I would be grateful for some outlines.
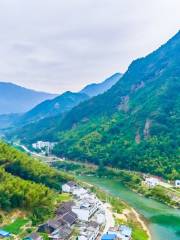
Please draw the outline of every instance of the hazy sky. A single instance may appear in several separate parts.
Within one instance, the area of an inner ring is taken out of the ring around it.
[[[115,72],[124,72],[132,60],[145,55],[155,49],[175,34],[180,28],[180,0],[28,0],[0,0],[0,81],[10,81],[30,88],[52,92],[62,92],[66,90],[76,91],[80,89],[85,85],[92,82],[99,82]]]

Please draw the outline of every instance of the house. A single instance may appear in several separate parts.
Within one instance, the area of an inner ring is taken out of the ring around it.
[[[80,227],[80,232],[78,238],[78,240],[95,240],[97,237],[99,233],[99,226],[96,222],[90,221],[90,222]]]
[[[117,235],[115,234],[104,234],[101,238],[101,240],[116,240],[117,239]]]
[[[100,205],[100,203],[98,199],[94,199],[89,196],[89,198],[87,198],[83,199],[76,203],[76,205],[72,207],[72,213],[73,211],[76,215],[77,214],[79,220],[84,221],[88,221],[91,217],[98,209]]]
[[[63,222],[62,221],[58,221],[57,219],[53,220],[50,220],[44,224],[39,226],[38,231],[39,232],[44,232],[49,234],[53,232],[59,228],[61,225],[62,227]],[[65,226],[65,223],[64,224]]]
[[[73,205],[74,207],[74,202],[66,202],[62,204],[61,204],[59,208],[57,209],[56,214],[56,216],[59,223],[60,219],[61,221],[66,223],[66,224],[70,226],[74,224],[76,221],[78,217],[77,216],[74,212],[71,211]]]
[[[72,194],[76,196],[77,197],[81,197],[86,194],[87,194],[88,191],[85,189],[80,187],[76,187],[75,189],[74,187]]]
[[[152,177],[148,177],[145,179],[145,183],[148,187],[152,188],[159,184],[160,180],[158,178]]]
[[[77,186],[78,185],[74,182],[70,181],[62,185],[62,192],[68,193],[72,193],[73,191]]]
[[[105,213],[100,212],[100,214],[99,212],[96,216],[96,219],[97,223],[101,225],[105,223],[106,220]]]
[[[29,235],[29,236],[24,239],[25,240],[43,240],[43,238],[37,233],[35,232]]]
[[[120,238],[123,240],[130,240],[131,238],[132,233],[132,229],[129,227],[125,225],[120,225],[119,229],[120,233]]]
[[[118,227],[114,227],[109,229],[107,233],[107,234],[112,235],[116,235],[117,239],[125,240],[129,240],[131,239],[132,229],[129,227],[125,225],[121,225]]]
[[[178,188],[180,187],[180,180],[175,180],[175,187]]]
[[[66,226],[61,226],[61,227],[55,230],[55,231],[48,235],[49,238],[53,240],[68,240],[72,232],[72,230],[69,226],[65,225]]]
[[[57,216],[66,214],[67,213],[71,211],[73,205],[74,207],[75,203],[72,201],[68,201],[70,202],[65,202],[61,204],[60,205],[58,209],[57,207],[56,214]]]
[[[0,238],[10,237],[8,236],[12,235],[8,232],[4,230],[0,229]]]

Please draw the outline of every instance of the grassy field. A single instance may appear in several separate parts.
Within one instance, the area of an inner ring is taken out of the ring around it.
[[[19,218],[18,217],[15,221],[3,227],[3,230],[5,230],[11,233],[16,235],[20,234],[21,230],[22,227],[30,221],[27,219]]]

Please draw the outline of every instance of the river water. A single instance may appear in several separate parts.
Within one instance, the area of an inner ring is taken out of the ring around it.
[[[154,200],[146,198],[130,190],[122,184],[118,180],[102,178],[98,178],[93,176],[81,176],[80,179],[87,182],[95,185],[115,196],[119,197],[126,202],[140,213],[146,220],[152,236],[152,240],[180,240],[180,210],[176,210]]]

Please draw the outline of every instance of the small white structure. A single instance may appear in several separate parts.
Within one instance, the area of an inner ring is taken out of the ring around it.
[[[149,187],[151,188],[154,187],[159,184],[160,180],[157,178],[151,177],[147,177],[145,180],[145,184]]]
[[[96,217],[96,220],[99,225],[101,225],[105,223],[106,221],[105,213],[98,213]]]
[[[62,185],[62,191],[66,193],[74,193],[72,192],[76,189],[77,185],[75,182],[70,181]]]
[[[131,238],[132,233],[132,229],[129,227],[125,225],[120,225],[119,228],[116,228],[116,227],[109,230],[107,233],[108,234],[116,235],[117,239],[126,240],[130,240]]]
[[[180,188],[180,180],[175,180],[175,186],[176,188]]]
[[[80,187],[75,187],[72,192],[72,194],[76,196],[76,197],[83,198],[84,195],[88,193],[89,192],[85,189]]]
[[[77,214],[79,220],[84,221],[88,221],[97,210],[99,209],[100,205],[100,201],[97,199],[93,197],[95,196],[90,194],[87,196],[86,194],[86,198],[81,199],[77,202],[75,206],[72,207],[72,211],[76,214]]]
[[[48,153],[49,154],[53,149],[56,143],[55,142],[41,141],[37,141],[37,142],[32,144],[32,146],[34,149],[43,151],[44,149],[45,153]]]
[[[131,239],[132,229],[129,227],[125,225],[120,225],[119,229],[120,233],[120,238],[123,240],[130,240]]]

